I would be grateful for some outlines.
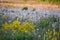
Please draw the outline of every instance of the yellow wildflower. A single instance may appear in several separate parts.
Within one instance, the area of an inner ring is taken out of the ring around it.
[[[18,31],[23,32],[27,31],[28,32],[32,32],[33,29],[34,31],[34,25],[31,23],[26,21],[24,22],[20,25],[20,22],[17,20],[13,21],[13,22],[9,24],[6,22],[4,23],[2,29],[7,30],[12,30],[13,32]]]
[[[6,22],[2,25],[2,29],[5,30],[9,29],[9,24]]]
[[[53,37],[52,40],[57,40],[57,37]]]
[[[20,31],[23,32],[27,31],[28,32],[32,32],[33,29],[34,31],[34,25],[31,23],[26,21],[24,22],[23,22],[21,26],[19,28]]]

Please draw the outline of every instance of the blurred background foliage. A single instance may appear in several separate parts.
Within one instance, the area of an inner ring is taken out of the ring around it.
[[[35,1],[39,3],[42,2],[44,2],[54,4],[60,4],[60,0],[32,0],[30,1]],[[25,3],[29,1],[30,0],[23,0]]]

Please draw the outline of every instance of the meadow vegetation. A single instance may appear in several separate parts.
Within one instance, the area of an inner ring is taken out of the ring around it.
[[[35,23],[30,22],[27,20],[26,20],[22,22],[18,20],[13,20],[12,22],[8,22],[8,19],[6,23],[6,21],[2,23],[2,27],[0,27],[0,40],[56,40],[60,40],[59,36],[60,38],[60,18],[53,15],[54,16],[50,16],[47,18],[42,16],[39,20],[38,23],[34,24]],[[38,33],[39,33],[39,34],[38,35]],[[40,35],[40,36],[39,37],[39,35]],[[36,39],[36,38],[37,38],[38,39]]]

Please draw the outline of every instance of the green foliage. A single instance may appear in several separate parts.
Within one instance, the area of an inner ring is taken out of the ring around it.
[[[41,18],[38,24],[39,26],[40,27],[45,28],[43,27],[48,27],[49,25],[49,21],[50,23],[49,19],[45,18]]]
[[[34,1],[41,2],[46,2],[54,4],[60,4],[60,0],[36,0]]]
[[[12,31],[8,31],[10,30],[6,31],[1,31],[0,29],[0,40],[13,40]]]
[[[41,17],[39,21],[38,26],[44,28],[53,26],[51,25],[56,22],[56,23],[59,23],[58,19],[60,18],[57,18],[57,17],[53,15],[54,16],[49,16],[48,18],[44,17]],[[57,25],[58,25],[59,24],[57,24]]]
[[[27,34],[23,33],[25,34],[19,32],[15,32],[15,33],[10,30],[6,30],[8,31],[0,31],[1,32],[0,39],[1,40],[33,40],[34,37],[33,34]]]
[[[49,3],[58,4],[60,4],[60,0],[49,0]]]
[[[14,40],[33,40],[33,35],[32,34],[28,35],[28,34],[17,33],[18,32],[14,33]]]
[[[2,27],[2,17],[4,16],[0,15],[0,27]]]
[[[28,10],[28,7],[23,7],[22,10]]]

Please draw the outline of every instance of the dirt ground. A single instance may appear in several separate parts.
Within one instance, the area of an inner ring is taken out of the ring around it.
[[[53,4],[45,3],[34,3],[32,0],[30,3],[30,1],[26,3],[2,3],[1,1],[0,6],[1,7],[24,7],[35,8],[54,8],[54,9],[58,8],[59,10],[60,6],[60,5]]]

